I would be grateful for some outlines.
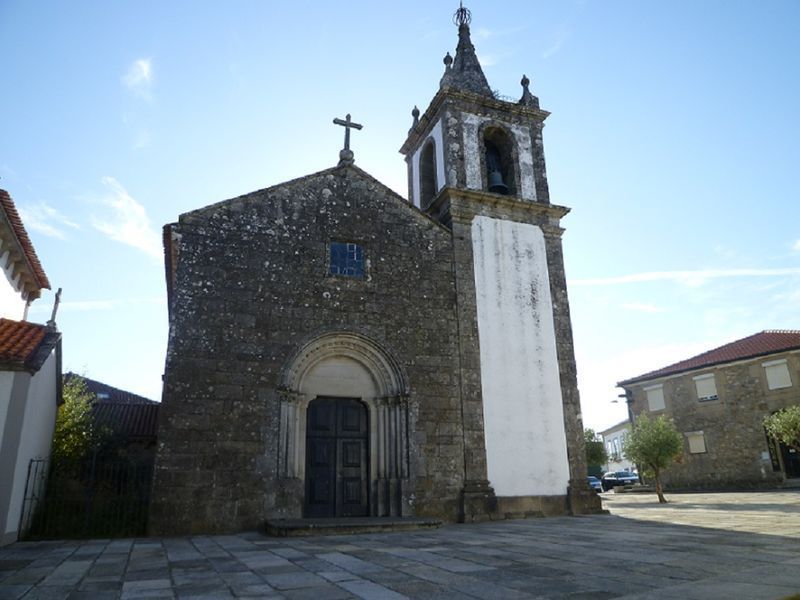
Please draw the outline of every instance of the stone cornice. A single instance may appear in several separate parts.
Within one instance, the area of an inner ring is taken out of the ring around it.
[[[560,236],[564,231],[559,225],[559,220],[569,213],[570,209],[564,206],[520,200],[516,198],[484,191],[449,187],[445,187],[436,198],[428,210],[432,214],[437,214],[446,203],[451,219],[456,222],[470,223],[476,215],[482,215],[525,222],[535,222],[540,225],[546,234]]]
[[[418,124],[410,130],[408,136],[399,151],[403,154],[409,154],[428,133],[440,108],[448,101],[460,104],[466,103],[477,104],[483,107],[517,115],[541,122],[545,120],[550,114],[548,111],[455,89],[451,88],[445,88],[439,90],[433,98],[425,112],[420,118]]]

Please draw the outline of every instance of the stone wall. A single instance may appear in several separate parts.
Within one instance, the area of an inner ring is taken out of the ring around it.
[[[343,166],[182,215],[171,236],[180,246],[175,282],[150,530],[160,534],[232,531],[259,527],[266,517],[299,516],[302,499],[297,498],[297,485],[277,478],[278,389],[282,370],[296,351],[312,338],[329,331],[353,331],[378,342],[403,367],[409,384],[411,495],[415,514],[455,520],[458,516],[464,468],[458,369],[457,333],[450,233],[360,170]],[[328,244],[331,240],[356,242],[365,249],[367,263],[365,279],[328,276]]]
[[[646,412],[652,416],[664,414],[672,418],[678,430],[683,434],[702,431],[705,439],[706,453],[690,453],[687,441],[684,434],[684,452],[679,462],[669,467],[664,476],[665,483],[673,488],[703,489],[775,486],[783,480],[783,472],[774,468],[769,455],[768,442],[762,423],[764,417],[782,408],[800,403],[800,356],[796,353],[778,353],[772,355],[699,370],[628,386],[633,395],[632,409],[636,415]],[[769,391],[762,362],[783,358],[787,360],[793,383],[792,387]],[[714,373],[718,400],[698,400],[693,376]],[[654,412],[648,410],[644,388],[659,383],[663,385],[665,409]]]

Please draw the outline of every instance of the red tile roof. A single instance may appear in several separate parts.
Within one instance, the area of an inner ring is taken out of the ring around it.
[[[800,330],[766,330],[708,351],[693,357],[621,382],[617,385],[630,384],[697,369],[744,359],[757,357],[788,350],[800,349]]]
[[[50,289],[50,283],[37,256],[12,199],[6,190],[0,189],[0,205],[7,219],[27,261],[39,287],[45,289]]]
[[[21,321],[16,321],[0,317],[0,363],[16,366],[25,366],[26,361],[30,359],[44,339],[48,331],[47,326]]]

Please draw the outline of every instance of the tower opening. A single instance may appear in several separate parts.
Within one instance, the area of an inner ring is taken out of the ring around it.
[[[484,147],[485,169],[486,176],[485,181],[485,189],[491,192],[507,195],[516,195],[516,175],[514,155],[514,145],[510,135],[505,130],[498,127],[487,127],[484,131],[483,139]]]
[[[420,155],[419,170],[420,168],[420,207],[427,207],[436,195],[438,188],[436,174],[436,162],[435,143],[432,139],[427,142]]]

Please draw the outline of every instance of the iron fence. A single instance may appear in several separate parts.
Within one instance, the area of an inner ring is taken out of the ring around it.
[[[35,459],[30,462],[20,526],[21,539],[42,539],[137,536],[145,534],[147,521],[153,470],[152,461],[138,462],[105,459],[96,455],[78,464],[70,466],[51,464],[47,460]]]

